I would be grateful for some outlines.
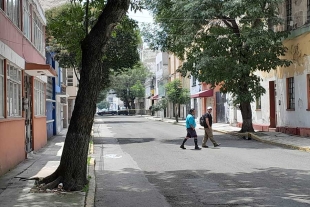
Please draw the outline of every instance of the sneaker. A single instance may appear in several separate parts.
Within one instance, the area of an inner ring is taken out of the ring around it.
[[[182,146],[181,144],[180,148],[182,149],[186,149],[183,144]]]
[[[216,143],[218,144],[214,144],[214,147],[216,147],[220,146],[220,143]]]
[[[200,149],[198,146],[194,148],[196,149],[194,150],[201,150],[201,147]]]
[[[201,146],[204,148],[208,148],[208,146]]]

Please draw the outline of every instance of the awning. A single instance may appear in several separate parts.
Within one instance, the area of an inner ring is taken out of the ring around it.
[[[213,89],[208,90],[202,91],[201,92],[191,95],[191,98],[197,98],[208,97],[212,97],[213,95]]]
[[[60,97],[64,97],[68,98],[70,96],[68,94],[64,93],[56,93],[56,96]]]
[[[57,75],[56,71],[49,65],[47,64],[43,64],[29,63],[25,63],[25,73],[26,73],[31,76],[47,76],[56,77]]]
[[[151,99],[152,100],[157,100],[158,99],[158,95],[154,95],[156,96],[152,96]]]

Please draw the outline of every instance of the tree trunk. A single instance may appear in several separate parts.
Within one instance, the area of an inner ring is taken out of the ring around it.
[[[131,109],[135,109],[135,105],[134,100],[131,100],[130,104],[131,102],[130,106],[131,104]]]
[[[62,182],[65,190],[81,190],[87,183],[87,160],[89,144],[96,106],[96,102],[98,95],[102,88],[103,78],[108,69],[103,67],[101,60],[105,50],[105,47],[110,37],[112,31],[114,27],[126,13],[128,9],[130,1],[128,0],[108,0],[96,24],[82,42],[82,65],[81,76],[79,84],[79,89],[77,95],[74,109],[67,134],[61,159],[60,164],[56,171],[51,175],[43,179],[40,183],[50,183],[57,180],[55,185]]]
[[[243,121],[241,130],[239,131],[242,132],[254,132],[253,126],[252,123],[252,112],[250,102],[243,102],[240,104],[240,108],[242,116]]]
[[[178,104],[175,104],[175,119],[178,124]]]

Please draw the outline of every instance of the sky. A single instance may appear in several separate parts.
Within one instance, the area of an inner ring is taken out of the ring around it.
[[[135,12],[129,10],[129,17],[139,22],[140,23],[152,23],[153,21],[153,19],[151,15],[147,10],[137,11],[137,13],[133,13]]]

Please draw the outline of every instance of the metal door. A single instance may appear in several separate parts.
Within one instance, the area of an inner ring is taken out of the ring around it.
[[[216,92],[216,122],[219,123],[226,123],[225,116],[225,107],[224,105],[226,101],[226,94],[220,92]]]
[[[25,145],[26,143],[25,149],[27,153],[32,151],[32,144],[33,140],[32,135],[32,101],[31,87],[30,76],[26,75],[24,77],[24,86],[25,96],[23,102],[23,106],[25,113]]]

